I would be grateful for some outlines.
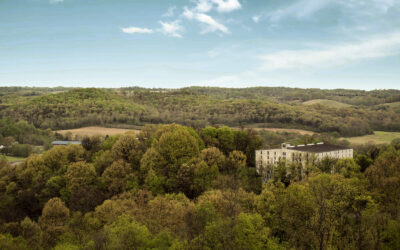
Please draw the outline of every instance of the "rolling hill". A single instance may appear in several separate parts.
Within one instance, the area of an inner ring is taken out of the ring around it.
[[[50,128],[54,130],[69,129],[91,126],[108,126],[116,124],[142,125],[148,123],[176,123],[198,127],[203,127],[209,125],[225,125],[233,127],[246,126],[263,123],[263,127],[278,128],[304,129],[316,132],[333,132],[343,136],[358,136],[372,133],[373,130],[390,131],[400,131],[400,118],[394,109],[375,109],[360,103],[356,105],[340,102],[341,98],[346,101],[351,100],[350,96],[363,96],[364,101],[370,99],[372,103],[383,103],[389,100],[397,100],[398,91],[391,91],[371,92],[347,90],[310,90],[279,88],[257,88],[235,89],[209,88],[194,87],[173,90],[133,88],[115,89],[67,89],[62,91],[42,90],[36,95],[24,95],[22,89],[4,91],[0,98],[0,117],[11,117],[18,120],[25,120],[42,129]],[[328,103],[328,105],[304,105],[293,100],[300,100],[307,102]],[[308,98],[320,96],[309,101]],[[18,102],[13,101],[17,97]]]
[[[305,106],[312,105],[321,105],[338,108],[345,108],[353,106],[353,105],[348,104],[332,100],[322,99],[313,99],[315,100],[311,100],[304,102],[303,101],[303,105],[307,105]]]

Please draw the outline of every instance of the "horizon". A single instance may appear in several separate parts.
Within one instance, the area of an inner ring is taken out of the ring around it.
[[[244,87],[215,86],[199,85],[189,85],[181,87],[147,87],[136,85],[127,86],[119,87],[100,87],[86,86],[82,87],[76,86],[64,86],[60,85],[48,86],[42,86],[34,85],[36,86],[12,85],[7,85],[1,86],[0,84],[0,88],[11,88],[15,87],[20,88],[45,88],[54,89],[58,88],[77,89],[115,89],[113,90],[119,89],[136,88],[150,90],[154,89],[171,90],[179,90],[189,88],[208,88],[231,89],[240,89],[263,88],[278,88],[297,89],[308,90],[306,89],[325,90],[335,90],[358,91],[364,91],[368,92],[377,91],[385,91],[392,90],[399,91],[400,88],[381,88],[371,89],[339,88],[314,88],[298,87],[292,86],[294,87],[280,86],[279,85],[273,86],[263,85],[259,85]]]
[[[0,86],[54,87],[58,86],[73,87],[121,88],[135,86],[146,88],[176,89],[195,86],[230,88],[272,87],[367,90],[400,89],[400,1],[388,0],[337,0],[298,0],[262,2],[246,0],[175,0],[171,1],[83,0],[6,0],[0,2]]]

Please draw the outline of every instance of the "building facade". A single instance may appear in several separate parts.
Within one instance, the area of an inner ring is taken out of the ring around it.
[[[293,162],[297,162],[304,167],[308,163],[312,162],[319,161],[326,157],[338,159],[349,158],[353,158],[353,149],[351,148],[341,146],[325,144],[321,142],[319,143],[303,145],[291,145],[287,143],[283,143],[280,148],[259,150],[256,150],[255,155],[257,172],[265,176],[266,180],[271,179],[273,175],[274,167],[278,165],[279,162],[283,162],[286,166]]]

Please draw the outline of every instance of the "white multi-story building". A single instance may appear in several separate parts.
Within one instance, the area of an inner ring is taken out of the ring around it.
[[[304,166],[311,161],[317,161],[321,160],[326,157],[339,159],[348,158],[353,158],[353,149],[351,148],[341,146],[325,144],[321,142],[320,143],[303,145],[291,145],[287,143],[283,143],[280,148],[268,149],[260,150],[256,150],[255,155],[257,172],[261,173],[262,171],[268,180],[272,173],[274,168],[278,163],[283,161],[287,165],[288,163],[297,162]]]

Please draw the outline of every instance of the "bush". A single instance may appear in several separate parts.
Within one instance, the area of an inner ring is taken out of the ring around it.
[[[26,144],[14,144],[11,148],[11,152],[10,152],[13,156],[24,157],[28,157],[31,153],[33,149],[34,148],[30,145]]]

